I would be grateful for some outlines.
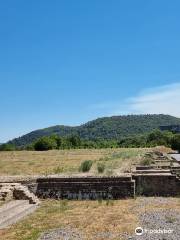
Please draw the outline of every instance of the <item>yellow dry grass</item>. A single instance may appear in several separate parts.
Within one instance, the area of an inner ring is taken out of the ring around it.
[[[134,206],[135,200],[130,199],[128,200],[124,200],[114,201],[109,203],[105,201],[101,202],[95,201],[57,201],[53,200],[43,201],[42,206],[33,214],[28,218],[20,223],[15,225],[10,229],[4,230],[0,232],[0,236],[4,240],[34,240],[38,238],[42,232],[51,229],[63,227],[69,227],[78,231],[80,231],[85,239],[93,240],[97,237],[96,239],[100,240],[102,238],[100,236],[104,234],[113,234],[114,238],[112,239],[119,239],[119,235],[125,232],[132,233],[137,225],[137,217],[133,214],[131,210]]]
[[[29,151],[20,151],[4,152],[0,152],[0,175],[26,175],[53,174],[57,173],[58,174],[63,173],[67,174],[76,173],[79,171],[80,164],[85,160],[93,160],[92,174],[97,174],[97,169],[96,165],[98,161],[104,162],[107,168],[111,170],[122,170],[129,169],[132,163],[139,161],[139,156],[143,154],[147,149],[78,149],[75,150],[55,150],[43,152]]]

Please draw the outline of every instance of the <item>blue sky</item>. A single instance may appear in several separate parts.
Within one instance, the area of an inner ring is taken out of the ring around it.
[[[33,0],[29,1],[17,0],[1,1],[0,15],[0,142],[3,142],[33,130],[58,124],[71,125],[77,125],[98,117],[134,113],[167,113],[180,117],[180,112],[177,108],[180,103],[180,16],[180,2],[175,0],[171,2],[166,0],[160,1],[129,0],[125,1],[117,0],[91,0],[87,1],[81,0]]]

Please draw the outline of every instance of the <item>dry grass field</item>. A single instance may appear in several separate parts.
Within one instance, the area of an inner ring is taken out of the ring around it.
[[[43,152],[29,151],[20,151],[4,152],[0,152],[0,176],[9,175],[37,175],[60,174],[70,174],[79,172],[79,168],[82,162],[86,160],[92,160],[93,162],[92,168],[89,174],[97,174],[97,165],[99,162],[105,164],[105,174],[115,174],[121,172],[128,171],[132,164],[140,162],[141,157],[147,149],[82,149],[78,150],[55,150]]]
[[[59,228],[70,228],[82,233],[83,239],[92,240],[96,239],[100,240],[107,239],[120,240],[127,239],[127,235],[134,235],[134,230],[137,226],[141,226],[139,222],[139,214],[154,211],[164,211],[172,209],[178,212],[180,211],[180,198],[139,198],[134,199],[112,201],[69,201],[63,200],[59,201],[53,200],[47,200],[43,201],[40,207],[37,211],[27,218],[8,229],[0,231],[0,239],[7,240],[37,240],[41,233],[48,230]]]
[[[41,232],[51,229],[70,226],[68,227],[75,229],[81,232],[88,239],[94,239],[95,235],[97,235],[103,232],[121,233],[122,232],[132,232],[136,225],[137,221],[136,215],[132,214],[131,209],[134,205],[134,200],[122,200],[114,202],[110,202],[109,205],[105,202],[91,201],[59,201],[51,200],[49,201],[44,201],[39,209],[26,220],[25,220],[8,230],[1,231],[0,236],[4,240],[33,240],[37,239]]]

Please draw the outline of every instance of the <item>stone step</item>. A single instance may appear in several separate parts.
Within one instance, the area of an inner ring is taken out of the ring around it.
[[[27,200],[28,199],[30,204],[38,204],[39,202],[38,198],[32,193],[29,191],[28,187],[25,186],[20,184],[17,184],[14,190],[14,197],[17,199],[23,199]]]
[[[172,166],[171,169],[174,170],[180,170],[180,166]]]
[[[163,169],[169,170],[170,169],[170,165],[153,165],[149,166],[136,166],[136,170],[161,170],[159,169],[165,170]]]
[[[134,174],[138,173],[137,174],[141,173],[145,174],[143,173],[148,173],[146,174],[151,173],[171,173],[171,171],[170,170],[166,170],[162,169],[164,170],[158,169],[159,170],[154,169],[150,170],[137,170],[132,173]]]
[[[153,165],[149,166],[138,165],[137,167],[136,165],[136,170],[150,170],[155,168],[157,166],[151,166]]]
[[[0,229],[4,229],[20,220],[29,214],[36,210],[37,206],[36,204],[29,204],[29,202],[24,200],[20,200],[18,201],[23,201],[21,206],[21,204],[17,205],[19,206],[14,205],[14,207],[11,205],[10,209],[5,209],[7,210],[1,212],[0,215]],[[7,208],[7,206],[5,207]]]
[[[161,162],[159,163],[164,162],[162,163],[167,162],[169,163],[173,161],[170,160],[165,159],[161,160],[154,160],[154,162]]]

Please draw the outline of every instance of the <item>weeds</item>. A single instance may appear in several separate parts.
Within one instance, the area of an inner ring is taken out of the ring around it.
[[[105,164],[104,163],[100,163],[100,161],[97,165],[98,174],[99,173],[103,173],[105,169]]]
[[[93,162],[92,160],[86,160],[82,162],[80,167],[79,170],[79,171],[83,172],[87,172],[91,169]]]
[[[64,171],[63,167],[57,166],[59,167],[54,168],[53,172],[56,174],[62,173]]]

